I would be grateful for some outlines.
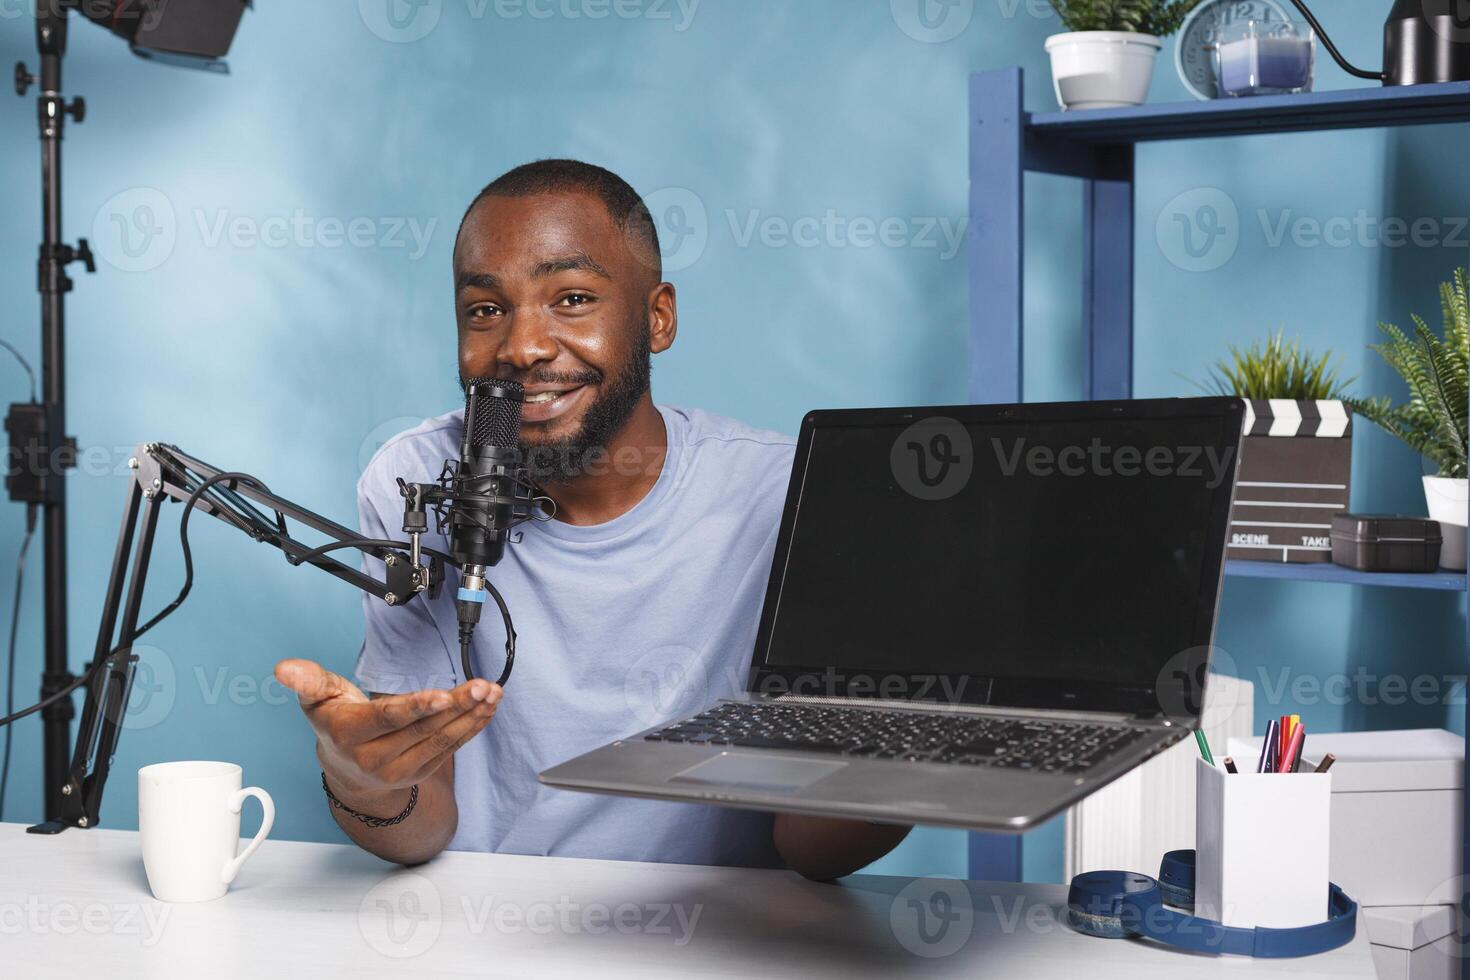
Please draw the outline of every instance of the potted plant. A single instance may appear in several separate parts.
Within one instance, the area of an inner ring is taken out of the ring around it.
[[[1227,554],[1232,558],[1298,563],[1331,561],[1331,516],[1348,509],[1351,466],[1351,413],[1343,399],[1344,381],[1340,381],[1328,355],[1315,356],[1279,333],[1244,350],[1231,347],[1229,359],[1218,362],[1207,390],[1248,400]]]
[[[1161,38],[1177,31],[1187,16],[1202,0],[1050,0],[1068,32],[1050,36],[1044,45],[1050,55],[1057,99],[1063,109],[1115,108],[1142,104],[1146,99],[1158,51],[1162,48]]]
[[[1419,315],[1412,315],[1415,326],[1412,336],[1392,324],[1379,324],[1389,341],[1372,347],[1403,379],[1409,388],[1409,402],[1395,407],[1389,397],[1353,401],[1354,410],[1413,448],[1437,467],[1437,475],[1422,477],[1430,517],[1442,525],[1445,544],[1441,560],[1442,566],[1464,571],[1467,511],[1467,403],[1470,399],[1470,345],[1470,302],[1466,302],[1470,278],[1465,269],[1457,269],[1453,281],[1441,285],[1443,336],[1437,335]]]

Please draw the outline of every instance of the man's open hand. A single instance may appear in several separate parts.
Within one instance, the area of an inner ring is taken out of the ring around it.
[[[287,659],[275,665],[275,679],[298,694],[301,708],[318,737],[317,752],[321,765],[338,796],[363,800],[377,798],[425,780],[489,723],[503,694],[501,687],[483,679],[474,679],[451,690],[427,690],[406,694],[370,698],[349,681],[309,660]]]

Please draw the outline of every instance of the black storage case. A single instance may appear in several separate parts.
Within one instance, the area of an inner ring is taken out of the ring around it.
[[[1332,559],[1335,564],[1362,571],[1375,572],[1433,572],[1438,569],[1442,540],[1441,528],[1437,522],[1421,517],[1394,515],[1359,515],[1344,513],[1333,516],[1331,525]]]

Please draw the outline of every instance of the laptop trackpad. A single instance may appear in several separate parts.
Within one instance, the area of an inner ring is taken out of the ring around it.
[[[845,767],[847,763],[793,758],[777,758],[754,754],[723,753],[672,776],[671,782],[737,787],[774,793],[796,793],[808,785]]]

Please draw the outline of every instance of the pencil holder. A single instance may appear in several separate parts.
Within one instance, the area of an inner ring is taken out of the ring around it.
[[[1291,928],[1323,922],[1329,917],[1329,861],[1331,773],[1260,774],[1243,771],[1235,775],[1200,758],[1197,765],[1197,854],[1195,914],[1235,927]]]

